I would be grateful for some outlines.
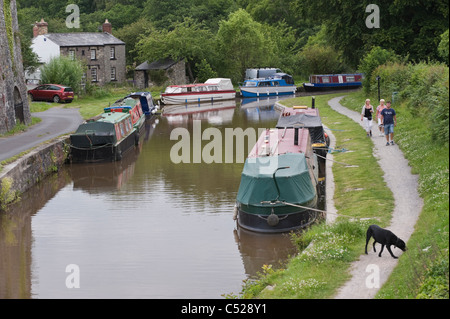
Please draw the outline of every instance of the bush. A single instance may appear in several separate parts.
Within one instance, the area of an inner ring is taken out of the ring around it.
[[[442,63],[427,63],[423,62],[415,64],[398,62],[389,62],[374,69],[373,74],[380,75],[382,96],[389,100],[394,92],[398,92],[399,99],[406,101],[409,110],[416,115],[420,114],[424,116],[424,125],[429,124],[432,138],[440,142],[444,142],[448,143],[449,139],[449,67]],[[377,89],[377,81],[372,77],[366,85],[365,89],[370,93],[375,93]]]
[[[214,71],[209,64],[206,59],[204,59],[199,63],[195,65],[197,73],[197,78],[198,82],[202,83],[211,78],[216,78],[218,73]]]
[[[41,83],[47,83],[58,84],[68,86],[72,88],[76,94],[80,93],[82,77],[84,73],[84,68],[82,62],[78,60],[73,60],[67,57],[63,56],[59,56],[51,59],[49,63],[41,67]]]
[[[377,75],[374,71],[376,70],[378,66],[385,64],[389,62],[397,62],[401,59],[392,51],[384,49],[378,46],[376,46],[362,58],[359,65],[359,69],[365,76],[363,80],[363,86],[366,90],[366,94],[370,92],[370,83],[372,83]]]

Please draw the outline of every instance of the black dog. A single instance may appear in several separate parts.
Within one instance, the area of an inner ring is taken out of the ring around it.
[[[373,248],[374,252],[376,252],[375,245],[377,242],[382,245],[381,250],[379,253],[380,258],[385,245],[393,258],[398,258],[392,252],[390,247],[392,245],[399,248],[403,251],[407,251],[407,248],[404,241],[399,238],[394,234],[390,231],[382,228],[376,225],[370,225],[367,231],[366,237],[365,254],[368,254],[367,249],[368,243],[371,237],[374,237]]]

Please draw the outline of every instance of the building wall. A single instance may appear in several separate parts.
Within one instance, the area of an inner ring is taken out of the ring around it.
[[[183,60],[168,68],[165,72],[165,76],[167,77],[167,85],[180,85],[185,84],[189,82],[186,76],[186,70],[185,61]],[[145,82],[145,75],[147,72],[148,78],[148,82],[149,82],[148,86],[156,85],[152,80],[148,70],[136,70],[134,76],[135,85],[140,89],[146,89]]]
[[[24,76],[23,64],[22,60],[18,26],[16,0],[9,0],[9,9],[5,12],[4,8],[8,9],[3,0],[0,0],[0,46],[1,50],[0,57],[0,134],[4,133],[15,127],[18,122],[22,122],[26,124],[31,124],[31,116]],[[12,52],[10,49],[12,45]]]
[[[39,58],[39,62],[44,64],[48,63],[51,59],[52,58],[60,56],[60,49],[59,45],[58,45],[43,35],[40,35],[32,39],[31,50],[32,48],[33,52],[37,53]]]
[[[126,68],[125,45],[108,45],[104,46],[95,46],[63,47],[60,48],[60,55],[70,56],[71,52],[73,52],[74,57],[85,62],[87,66],[87,81],[97,84],[101,86],[111,82],[114,83],[121,83],[126,81]],[[95,82],[92,76],[92,69],[96,69],[97,79]],[[112,80],[111,74],[113,66],[115,69],[115,80]],[[113,47],[115,51],[115,58],[111,59],[111,48]],[[91,54],[95,49],[95,59],[91,59]]]

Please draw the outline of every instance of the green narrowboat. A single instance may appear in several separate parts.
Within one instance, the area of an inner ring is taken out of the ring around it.
[[[273,233],[286,232],[305,227],[315,221],[318,216],[317,210],[318,198],[318,166],[317,157],[312,148],[309,131],[305,128],[287,128],[283,129],[270,129],[263,133],[249,155],[245,163],[237,196],[235,210],[235,215],[239,227],[252,231],[266,233]]]
[[[103,113],[100,118],[94,121],[88,121],[80,125],[76,132],[70,136],[70,151],[69,160],[74,163],[83,162],[119,161],[125,153],[134,148],[138,140],[138,132],[132,123],[130,112],[124,113],[108,112],[110,113]]]

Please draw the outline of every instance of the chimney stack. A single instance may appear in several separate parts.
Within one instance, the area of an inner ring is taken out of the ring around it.
[[[43,35],[48,34],[48,23],[44,21],[43,17],[40,22],[36,22],[33,28],[33,37],[37,37],[39,35]]]
[[[107,33],[112,34],[112,26],[110,22],[106,19],[102,26],[103,32]]]

